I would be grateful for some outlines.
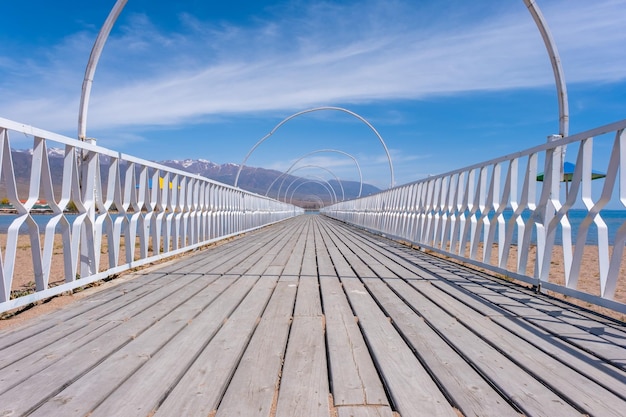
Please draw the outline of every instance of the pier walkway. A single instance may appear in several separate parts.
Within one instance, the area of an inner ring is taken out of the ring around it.
[[[134,272],[134,277],[18,328],[0,333],[0,416],[274,416],[278,417],[539,416],[623,416],[626,409],[626,327],[619,322],[368,233],[319,215],[304,215],[269,226],[154,268]]]

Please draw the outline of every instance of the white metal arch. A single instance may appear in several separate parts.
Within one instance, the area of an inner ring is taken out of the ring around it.
[[[268,192],[278,179],[284,176],[291,171],[295,165],[303,159],[313,154],[317,153],[328,152],[332,152],[342,154],[351,158],[354,162],[357,168],[359,174],[360,184],[359,193],[357,197],[358,199],[361,195],[362,191],[363,181],[362,172],[359,164],[356,158],[350,154],[339,150],[333,149],[323,149],[310,152],[304,155],[298,159],[283,173],[279,176],[272,182],[268,188]],[[281,183],[281,187],[279,189],[279,193],[280,189],[284,183],[284,178]]]
[[[559,54],[547,24],[535,0],[523,0],[533,18],[540,32],[551,61],[558,95],[560,133],[563,137],[568,136],[569,124],[569,114],[566,84]],[[128,0],[117,0],[100,31],[92,49],[86,70],[82,88],[79,111],[78,130],[78,138],[83,141],[86,136],[86,121],[91,87],[96,68],[105,43],[116,20],[126,4]],[[282,121],[267,135],[254,146],[245,158],[238,171],[234,185],[237,186],[239,176],[244,165],[250,155],[261,143],[275,132],[278,128],[291,119],[305,113],[321,110],[337,110],[345,112],[354,116],[366,123],[377,135],[385,149],[389,161],[391,174],[391,189],[394,185],[394,178],[392,162],[386,146],[382,138],[369,122],[355,113],[339,107],[320,107],[295,113]]]
[[[316,183],[322,186],[329,193],[331,200],[331,204],[332,202],[333,196],[332,194],[326,185],[322,182],[318,180],[309,180],[297,185],[292,191],[290,201],[293,201],[293,198],[296,191],[298,189],[302,186],[306,184],[312,183]],[[287,194],[285,195],[285,199],[286,201]]]
[[[311,168],[316,168],[324,170],[334,177],[338,183],[342,193],[342,198],[341,202],[345,200],[345,191],[341,181],[337,175],[332,171],[322,166],[313,164],[304,165],[296,168],[288,172],[281,174],[281,176],[285,176],[288,174],[292,174],[297,171],[302,169]],[[270,186],[264,196],[268,196],[271,186]],[[275,197],[278,198],[279,194]],[[276,183],[274,181],[272,184]]]
[[[293,114],[284,119],[279,123],[266,135],[255,144],[250,150],[240,165],[235,179],[234,186],[237,187],[239,177],[244,166],[250,156],[254,151],[259,146],[279,129],[283,125],[290,120],[301,115],[313,112],[329,110],[334,111],[340,111],[348,114],[358,119],[367,125],[375,134],[381,143],[385,151],[388,160],[390,171],[390,189],[394,186],[395,181],[394,176],[393,165],[391,157],[387,147],[383,139],[377,130],[363,117],[347,109],[339,107],[327,106],[314,108],[305,110]]]
[[[288,192],[289,188],[294,184],[299,181],[303,179],[311,179],[319,181],[327,186],[331,193],[331,201],[333,197],[336,204],[338,201],[337,195],[331,184],[326,180],[320,176],[312,175],[308,175],[301,178],[299,177],[293,180],[289,185],[285,191],[284,198],[283,202],[287,200]],[[278,195],[277,200],[281,199]],[[293,199],[293,193],[292,196]]]
[[[559,54],[557,48],[547,24],[539,8],[534,0],[523,0],[534,20],[540,32],[550,59],[552,65],[557,91],[559,110],[559,134],[563,137],[569,136],[569,113],[567,92],[567,88]]]
[[[90,95],[93,79],[98,62],[107,39],[114,24],[123,8],[126,4],[128,0],[117,0],[101,29],[92,48],[86,69],[83,82],[79,108],[78,123],[78,139],[84,141],[86,138],[87,116]]]
[[[305,199],[311,199],[319,204],[320,208],[323,208],[325,205],[323,201],[319,196],[313,194],[309,194],[304,197],[303,201],[308,201]]]

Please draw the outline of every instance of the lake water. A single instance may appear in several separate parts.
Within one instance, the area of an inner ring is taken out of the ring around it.
[[[609,244],[613,244],[615,236],[618,230],[626,221],[626,210],[602,210],[600,215],[606,224],[608,229]],[[578,230],[580,225],[588,213],[586,210],[575,209],[568,212],[568,218],[571,226],[572,242],[575,245]],[[587,233],[586,244],[591,245],[596,245],[598,241],[597,233],[597,226],[592,222]],[[557,227],[557,234],[554,242],[558,245],[562,245],[562,240],[561,236],[562,232],[560,224]],[[503,214],[507,223],[513,214],[512,210],[505,210]],[[530,216],[530,211],[522,212],[522,219],[527,220]],[[532,242],[535,243],[536,239],[535,231],[533,230]],[[516,242],[516,232],[514,232],[513,242]]]
[[[601,215],[607,225],[609,233],[609,240],[612,245],[616,232],[626,220],[626,210],[602,210]],[[578,227],[588,212],[584,210],[570,210],[569,217],[572,228],[572,241],[575,242]],[[2,214],[0,217],[0,233],[6,233],[11,223],[17,216],[13,214]],[[50,220],[50,215],[42,214],[32,215],[39,226],[41,234],[44,232],[46,223]],[[592,245],[597,244],[597,229],[593,222],[589,229],[586,243]],[[507,210],[503,213],[506,220],[510,219],[513,211]],[[68,214],[66,219],[71,223],[75,220],[76,215]],[[556,244],[561,244],[560,229],[560,225],[556,239]],[[20,230],[22,234],[28,232],[25,223]],[[530,212],[526,212],[522,214],[523,219],[528,219]]]

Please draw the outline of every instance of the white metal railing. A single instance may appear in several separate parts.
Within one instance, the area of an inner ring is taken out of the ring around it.
[[[366,197],[329,206],[321,211],[328,216],[375,231],[532,284],[542,290],[553,290],[626,313],[625,294],[621,293],[619,302],[614,300],[619,281],[626,286],[622,256],[626,239],[626,142],[626,119],[619,122],[550,142],[513,154],[394,188]],[[596,173],[599,165],[607,172]],[[565,163],[567,156],[576,163]],[[566,172],[572,165],[574,172]],[[543,165],[543,173],[537,169]]]
[[[19,307],[93,282],[123,271],[197,248],[205,244],[295,216],[304,212],[300,208],[216,182],[205,178],[56,134],[0,118],[0,186],[14,211],[0,251],[0,312]],[[10,135],[33,137],[32,162],[29,167],[16,167],[13,163]],[[49,149],[63,147],[62,178],[53,178]],[[34,213],[35,204],[45,199],[50,211],[44,219]],[[29,182],[21,188],[15,173],[16,169],[28,169]],[[18,255],[25,245],[28,252],[26,264]],[[34,282],[34,292],[23,284],[28,281]],[[69,206],[75,206],[76,213],[68,213]]]

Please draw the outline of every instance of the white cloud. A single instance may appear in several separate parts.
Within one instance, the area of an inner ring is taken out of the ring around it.
[[[187,15],[183,19],[187,32],[165,33],[158,30],[145,15],[131,15],[109,41],[95,79],[88,121],[91,129],[111,128],[134,125],[173,125],[193,122],[209,115],[257,112],[281,109],[302,109],[317,105],[343,103],[365,103],[373,100],[416,99],[431,95],[540,86],[553,83],[548,58],[532,19],[521,3],[517,7],[492,4],[497,13],[483,17],[475,15],[468,4],[458,3],[458,9],[441,10],[399,2],[370,2],[367,7],[314,4],[297,16],[289,15],[251,27],[238,27],[233,24],[207,24]],[[59,42],[51,53],[14,62],[17,58],[0,58],[2,73],[7,75],[6,62],[21,69],[21,75],[2,82],[0,91],[9,93],[0,104],[0,115],[53,130],[71,130],[75,127],[80,86],[91,40],[85,32]],[[621,20],[626,2],[614,0],[590,3],[578,0],[546,2],[544,11],[560,50],[568,82],[614,81],[626,78],[626,58],[622,52],[626,39]]]

